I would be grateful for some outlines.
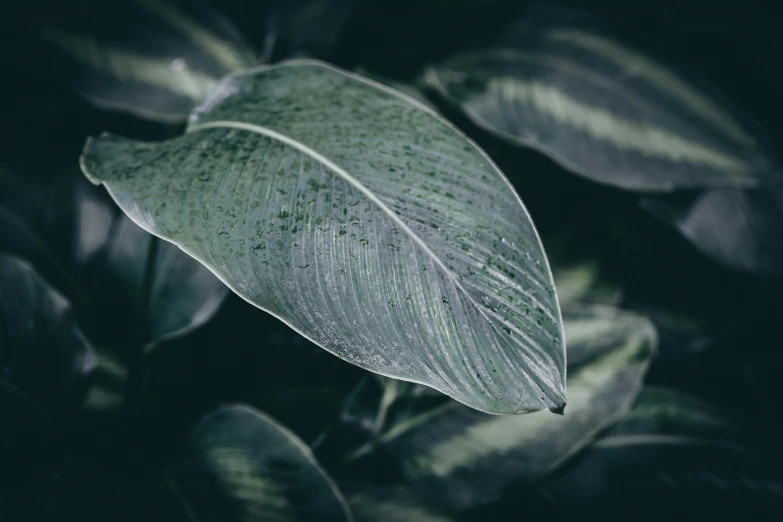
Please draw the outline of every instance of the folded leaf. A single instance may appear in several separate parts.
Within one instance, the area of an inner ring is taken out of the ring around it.
[[[231,26],[202,1],[156,0],[120,0],[109,4],[94,1],[68,6],[69,11],[59,15],[53,10],[41,22],[43,39],[57,56],[58,65],[66,59],[70,66],[61,73],[79,92],[96,105],[162,121],[181,121],[224,74],[256,64],[251,51]]]
[[[564,317],[569,354],[568,407],[563,417],[536,415],[513,417],[492,416],[466,408],[452,401],[436,409],[396,425],[379,438],[380,443],[401,460],[404,474],[416,490],[432,496],[452,507],[463,509],[498,499],[505,487],[513,483],[529,483],[549,472],[592,441],[596,434],[623,416],[633,403],[653,352],[656,340],[654,326],[644,318],[635,314],[597,305],[566,309]]]
[[[148,234],[123,215],[115,228],[109,248],[108,259],[109,267],[119,278],[135,302],[140,319],[148,335],[145,343],[183,335],[209,320],[217,311],[229,290],[205,267],[184,253],[174,245]]]
[[[650,197],[642,199],[642,206],[655,215],[669,222],[700,250],[723,265],[733,269],[761,275],[774,275],[783,273],[783,244],[780,240],[783,235],[783,188],[776,187],[764,190],[717,189],[703,192],[694,198]]]
[[[426,82],[453,103],[461,108],[475,123],[511,143],[538,149],[571,171],[598,182],[632,190],[663,191],[686,187],[751,186],[781,180],[773,156],[751,124],[714,91],[630,45],[594,28],[595,24],[578,21],[561,22],[551,19],[513,24],[494,47],[456,56],[426,71]]]
[[[265,415],[246,406],[236,405],[223,407],[204,418],[195,429],[184,457],[174,476],[173,486],[182,493],[192,518],[202,521],[235,521],[251,522],[274,521],[336,521],[347,522],[352,520],[345,500],[333,482],[320,467],[305,444],[292,433]]]
[[[478,147],[438,115],[389,88],[319,62],[297,61],[226,77],[192,115],[186,135],[163,143],[142,143],[108,135],[87,142],[82,160],[84,173],[96,183],[103,183],[120,207],[145,230],[174,243],[208,267],[238,295],[280,319],[307,338],[345,360],[376,373],[431,386],[474,408],[493,413],[512,413],[564,407],[564,352],[561,319],[547,260],[532,221],[507,179]]]

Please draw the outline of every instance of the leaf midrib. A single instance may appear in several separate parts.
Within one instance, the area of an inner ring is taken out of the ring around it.
[[[403,221],[371,191],[352,175],[328,158],[304,144],[276,131],[260,125],[242,122],[226,120],[219,120],[203,123],[193,124],[188,127],[187,133],[216,128],[233,128],[255,133],[274,139],[294,148],[318,161],[339,175],[363,194],[383,211],[435,262],[450,279],[458,290],[464,294],[470,303],[487,321],[497,335],[497,329],[493,321],[489,316],[493,316],[495,320],[502,321],[502,317],[497,314],[486,311],[470,294],[461,284],[458,279],[444,263],[410,227]],[[542,387],[541,378],[532,370],[533,365],[528,364],[528,374],[533,382],[545,396],[552,396]],[[544,347],[535,342],[526,334],[512,324],[508,324],[509,329],[513,331],[531,345],[539,346],[539,350],[543,351]]]

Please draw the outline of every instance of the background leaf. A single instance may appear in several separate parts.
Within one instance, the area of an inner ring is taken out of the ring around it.
[[[401,460],[403,473],[417,491],[423,492],[452,507],[463,509],[498,499],[510,483],[527,484],[549,472],[591,441],[599,431],[609,426],[627,412],[637,393],[653,352],[656,340],[654,327],[644,317],[607,307],[594,306],[566,309],[564,317],[569,354],[569,406],[563,417],[532,415],[517,417],[496,417],[471,410],[452,401],[433,410],[399,423],[380,436],[378,441]]]
[[[77,408],[87,388],[87,378],[96,365],[94,350],[75,322],[68,301],[41,278],[30,265],[17,257],[0,253],[0,280],[3,284],[0,299],[0,392],[4,398],[20,401],[44,417],[51,419]]]
[[[564,352],[559,311],[546,258],[529,216],[504,176],[475,145],[437,115],[382,86],[317,62],[294,62],[226,78],[194,113],[185,136],[159,144],[141,143],[107,135],[87,143],[82,161],[85,174],[96,183],[104,183],[121,208],[144,229],[173,242],[207,266],[240,296],[279,318],[314,342],[353,364],[381,374],[427,384],[475,408],[500,414],[563,407]]]
[[[365,486],[350,490],[346,497],[356,522],[448,522],[452,520],[438,509],[428,504],[418,497],[410,490],[400,486],[390,487],[369,487]]]
[[[589,516],[598,516],[607,521],[627,520],[629,510],[635,511],[635,517],[641,520],[659,520],[663,515],[679,520],[691,515],[709,516],[721,521],[745,514],[755,520],[773,520],[781,510],[781,474],[743,446],[735,427],[713,407],[672,391],[660,390],[645,390],[628,416],[569,466],[541,484],[534,494],[520,499],[527,506],[541,505],[549,520],[577,520]]]
[[[58,73],[86,98],[98,106],[166,122],[181,121],[223,75],[253,65],[256,61],[251,50],[229,23],[202,1],[158,0],[121,0],[110,3],[91,1],[59,6],[51,5],[37,15],[42,40],[51,54]]]
[[[234,405],[221,408],[209,415],[195,428],[185,456],[175,475],[174,487],[181,490],[187,502],[186,506],[199,520],[286,521],[300,521],[315,520],[348,522],[352,519],[346,503],[336,486],[319,466],[305,444],[292,433],[265,415],[246,406]]]
[[[117,276],[133,300],[140,322],[149,337],[142,342],[156,341],[184,335],[209,320],[217,311],[229,290],[206,268],[172,244],[152,236],[133,223],[129,218],[121,216],[116,224],[108,252],[108,268]]]
[[[781,180],[774,158],[755,128],[716,91],[597,28],[594,19],[567,11],[557,16],[546,10],[523,17],[490,48],[456,56],[427,70],[425,81],[445,98],[462,109],[473,122],[509,142],[541,150],[569,170],[599,182],[630,190],[665,191],[687,187],[752,186]]]
[[[694,195],[689,194],[682,197],[647,197],[642,200],[642,206],[658,217],[670,223],[702,252],[727,267],[759,275],[780,275],[783,271],[783,245],[779,240],[783,235],[783,188],[777,187],[764,190],[719,189],[707,191]]]

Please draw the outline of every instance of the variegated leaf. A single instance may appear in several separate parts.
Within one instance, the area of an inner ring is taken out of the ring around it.
[[[146,118],[168,122],[183,121],[191,110],[224,74],[256,64],[253,54],[231,25],[200,0],[186,2],[179,0],[119,0],[111,3],[91,1],[67,5],[67,15],[55,10],[47,13],[41,24],[42,38],[57,58],[57,64],[68,63],[68,67],[59,72],[87,99],[98,106],[134,114]]]
[[[428,69],[424,80],[448,100],[461,108],[475,123],[511,143],[538,149],[571,171],[596,181],[632,190],[665,191],[686,187],[753,186],[781,180],[774,157],[752,125],[713,89],[654,58],[648,53],[581,22],[558,23],[552,19],[538,23],[513,24],[505,35],[493,47],[454,57]]]
[[[436,409],[396,425],[379,438],[380,444],[400,458],[404,474],[417,491],[424,492],[453,507],[462,509],[497,499],[505,488],[512,483],[528,483],[549,472],[591,441],[596,434],[623,416],[633,403],[654,350],[656,339],[655,328],[644,317],[612,308],[595,305],[565,309],[565,325],[569,356],[568,407],[563,417],[535,415],[516,417],[498,417],[477,412],[452,401]]]
[[[635,520],[654,521],[664,517],[676,520],[684,519],[695,514],[717,520],[724,520],[747,516],[751,520],[773,520],[783,505],[783,474],[744,446],[737,428],[715,408],[678,392],[658,389],[643,391],[628,416],[586,450],[575,463],[541,482],[530,494],[517,497],[523,506],[542,504],[548,520],[571,520],[575,517],[599,517],[604,520],[627,520],[629,512],[641,505],[646,507],[633,515]]]
[[[220,408],[203,419],[195,429],[182,462],[171,479],[172,486],[183,496],[186,508],[194,519],[205,522],[219,521],[266,522],[331,521],[350,522],[352,518],[345,500],[332,480],[321,468],[306,445],[291,432],[267,416],[247,406],[235,405]]]
[[[280,319],[312,341],[345,360],[376,373],[431,386],[476,409],[500,414],[563,408],[565,356],[560,313],[546,257],[530,217],[507,179],[480,149],[454,127],[423,106],[387,87],[316,61],[294,61],[226,77],[193,114],[185,136],[162,143],[140,143],[108,134],[87,143],[82,161],[84,173],[96,183],[103,183],[120,207],[145,230],[174,243],[207,266],[237,294]]]
[[[702,252],[729,268],[761,275],[774,275],[783,273],[783,244],[780,240],[783,235],[783,188],[777,187],[764,190],[716,189],[703,192],[694,197],[647,197],[642,200],[642,205],[653,214],[670,223]]]

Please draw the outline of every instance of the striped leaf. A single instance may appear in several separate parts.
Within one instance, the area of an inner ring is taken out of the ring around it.
[[[508,142],[540,150],[571,171],[598,182],[630,190],[665,191],[686,187],[755,186],[781,179],[769,150],[751,125],[715,91],[637,49],[585,23],[562,23],[550,21],[528,25],[514,24],[493,47],[455,57],[428,69],[424,80],[448,100],[462,109],[475,123]]]
[[[108,249],[107,261],[109,271],[116,277],[132,300],[141,328],[147,335],[141,342],[154,342],[184,335],[208,321],[217,311],[228,293],[228,288],[205,267],[184,253],[174,245],[149,234],[133,223],[129,218],[122,216],[114,226],[114,231]]]
[[[379,438],[380,443],[401,460],[403,473],[417,491],[423,492],[452,507],[463,509],[497,499],[510,483],[530,483],[552,470],[590,442],[596,434],[624,415],[633,403],[653,352],[656,339],[654,326],[642,316],[608,307],[595,305],[565,309],[565,324],[569,355],[568,404],[564,417],[536,415],[517,417],[502,417],[487,415],[464,407],[452,401],[436,409],[396,425]]]
[[[251,51],[231,26],[202,1],[160,0],[119,0],[111,3],[92,1],[63,5],[64,12],[52,11],[41,22],[41,35],[62,70],[60,74],[89,101],[101,107],[133,114],[145,118],[167,122],[183,121],[191,110],[223,75],[257,63]]]
[[[546,257],[530,217],[508,180],[475,144],[429,109],[385,86],[316,61],[294,61],[226,77],[193,114],[185,136],[160,143],[141,143],[108,134],[87,142],[82,160],[83,172],[95,183],[103,183],[124,212],[145,230],[174,243],[208,267],[239,296],[280,319],[313,342],[349,362],[379,374],[430,386],[476,409],[500,414],[563,408],[565,355],[560,314]]]
[[[703,192],[694,197],[647,197],[642,200],[642,206],[658,217],[670,223],[702,252],[718,262],[732,269],[762,275],[778,275],[783,273],[783,244],[780,240],[783,235],[783,188],[778,187],[763,190],[717,189]]]
[[[768,515],[779,513],[783,503],[783,475],[744,447],[736,428],[713,407],[679,393],[665,390],[644,390],[628,416],[594,444],[572,465],[542,482],[532,495],[518,498],[523,506],[542,504],[547,520],[571,520],[594,516],[606,520],[627,520],[631,511],[635,520],[656,521],[662,518],[678,520],[695,515],[717,520],[774,520]]]
[[[617,305],[623,299],[623,290],[619,285],[601,278],[600,267],[597,261],[591,260],[568,264],[553,264],[553,272],[555,284],[560,304],[564,307],[577,303],[588,303],[612,305]]]
[[[356,522],[448,522],[452,520],[435,507],[428,504],[418,497],[409,489],[398,486],[391,487],[361,487],[347,493],[347,500]]]
[[[193,520],[204,521],[280,522],[295,521],[352,521],[347,504],[334,483],[320,467],[307,446],[291,432],[264,414],[242,405],[234,405],[220,408],[203,419],[195,429],[181,463],[171,479],[172,487],[182,495],[185,507]]]
[[[87,378],[96,366],[96,353],[76,323],[72,314],[70,304],[61,294],[42,279],[31,265],[16,256],[0,253],[0,404],[5,415],[11,411],[7,404],[16,404],[36,413],[43,420],[52,421],[77,409],[87,388]]]

